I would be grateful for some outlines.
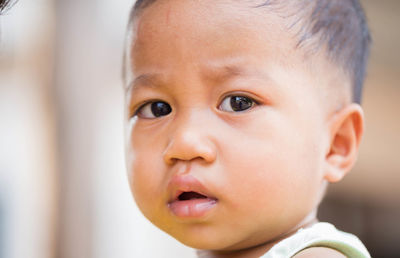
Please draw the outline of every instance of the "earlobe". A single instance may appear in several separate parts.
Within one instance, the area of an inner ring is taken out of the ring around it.
[[[362,108],[357,103],[352,103],[339,111],[333,116],[330,122],[330,143],[325,160],[327,166],[324,178],[330,182],[339,182],[353,166],[357,158],[360,143],[364,129],[364,120]]]

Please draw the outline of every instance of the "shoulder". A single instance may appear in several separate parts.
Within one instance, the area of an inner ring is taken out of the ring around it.
[[[316,258],[320,257],[325,258],[343,258],[347,257],[358,258],[371,258],[367,250],[360,240],[355,235],[337,230],[332,224],[321,222],[315,224],[308,228],[300,229],[294,234],[274,245],[262,258],[284,257],[307,258]]]
[[[325,247],[310,247],[312,248],[307,248],[294,255],[293,258],[317,258],[321,257],[326,258],[346,258],[346,256],[340,252],[334,249]]]

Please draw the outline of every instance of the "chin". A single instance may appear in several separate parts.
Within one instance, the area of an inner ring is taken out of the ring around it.
[[[183,244],[189,247],[200,250],[228,250],[233,244],[225,237],[219,237],[212,232],[207,233],[203,232],[199,234],[193,233],[181,233],[177,235],[172,234],[170,235]]]
[[[228,251],[226,252],[242,249],[241,244],[236,242],[232,239],[230,239],[226,236],[219,237],[212,233],[200,236],[187,236],[189,235],[184,233],[182,237],[178,237],[171,235],[177,240],[183,244],[189,247],[199,250],[203,250],[224,251]]]
[[[237,249],[232,247],[228,245],[228,246],[221,244],[221,242],[215,242],[211,243],[208,241],[185,241],[187,240],[183,241],[177,240],[179,241],[183,244],[194,249],[201,250],[223,251],[230,251],[237,250]]]

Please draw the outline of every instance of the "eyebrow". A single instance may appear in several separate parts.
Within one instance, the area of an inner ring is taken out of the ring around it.
[[[157,73],[144,73],[146,74],[142,74],[136,77],[130,82],[126,88],[126,91],[133,90],[138,90],[138,89],[143,87],[150,88],[155,88],[160,84],[161,78],[161,74]]]
[[[269,80],[271,79],[267,74],[258,70],[254,71],[252,68],[250,73],[248,68],[246,69],[239,65],[227,64],[229,65],[215,66],[211,66],[206,69],[203,69],[201,73],[202,79],[208,81],[212,81],[217,83],[221,83],[229,80],[235,77],[257,75],[255,76],[266,78]],[[164,82],[163,77],[161,73],[145,73],[136,77],[130,82],[126,88],[126,91],[133,90],[137,91],[141,88],[157,88],[161,86]]]
[[[210,68],[205,70],[202,75],[208,80],[216,81],[217,82],[221,82],[226,81],[232,78],[241,76],[248,75],[248,72],[243,68],[237,65],[224,65],[224,66],[211,69]]]
[[[228,81],[237,77],[259,78],[269,82],[274,82],[273,78],[271,77],[269,72],[265,70],[259,68],[255,66],[255,67],[244,65],[233,63],[235,64],[228,64],[222,65],[212,66],[207,69],[205,69],[202,75],[206,80],[209,80],[218,83],[216,84],[222,83]]]

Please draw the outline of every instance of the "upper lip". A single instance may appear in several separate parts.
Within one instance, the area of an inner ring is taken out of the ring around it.
[[[205,196],[208,198],[212,199],[216,199],[209,191],[198,179],[191,175],[185,174],[187,175],[176,175],[172,177],[169,183],[170,192],[171,194],[169,202],[177,201],[179,199],[179,195],[180,195],[185,192],[195,192]]]

